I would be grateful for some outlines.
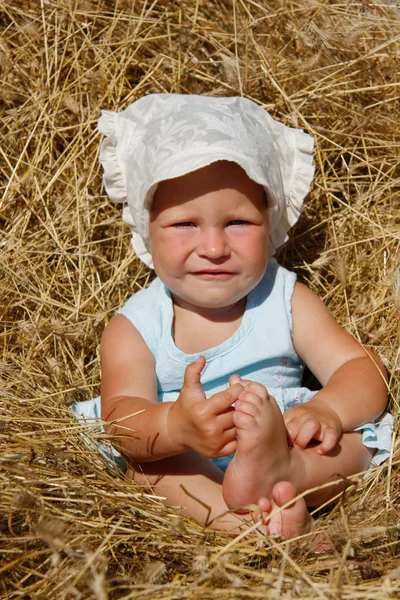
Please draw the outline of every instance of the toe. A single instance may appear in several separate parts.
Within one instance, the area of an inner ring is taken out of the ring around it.
[[[296,491],[293,485],[289,482],[285,481],[281,481],[274,486],[272,493],[273,500],[276,504],[276,505],[280,507],[288,503],[296,497]]]
[[[233,420],[234,424],[237,428],[242,430],[243,429],[245,430],[254,425],[254,417],[244,412],[238,411],[240,410],[235,410],[235,411],[232,416],[233,416]]]
[[[252,417],[256,417],[259,416],[259,408],[246,397],[242,399],[241,399],[235,403],[235,411],[246,414]]]
[[[260,531],[266,535],[269,535],[270,533],[268,525],[270,514],[272,509],[272,505],[270,500],[266,497],[262,497],[257,501],[257,505],[260,510],[263,523],[260,528]]]
[[[270,513],[272,508],[272,507],[271,503],[269,499],[265,497],[261,497],[257,502],[258,507],[259,506],[263,513]]]
[[[290,482],[282,481],[275,485],[272,492],[272,500],[274,505],[279,508],[285,506],[276,516],[271,519],[270,528],[272,534],[280,534],[285,539],[290,539],[309,532],[311,529],[312,521],[303,497],[295,501],[297,495],[294,487]]]

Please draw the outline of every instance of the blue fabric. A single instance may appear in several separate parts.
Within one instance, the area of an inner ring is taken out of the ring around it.
[[[296,275],[273,262],[269,262],[266,272],[260,283],[248,295],[246,307],[240,327],[232,336],[221,344],[200,353],[186,354],[177,348],[173,339],[173,304],[169,291],[157,277],[149,287],[133,295],[117,313],[126,317],[140,332],[155,359],[158,401],[176,401],[183,384],[185,367],[202,355],[207,359],[201,378],[202,384],[207,398],[226,388],[230,375],[237,373],[243,378],[261,382],[276,400],[282,412],[292,407],[308,401],[317,393],[301,386],[304,365],[295,352],[292,341],[291,301],[296,279]],[[366,424],[359,428],[363,433],[363,442],[369,447],[378,449],[373,461],[378,464],[387,458],[390,452],[393,418],[389,415],[385,415],[375,422]],[[100,398],[75,405],[71,408],[75,415],[83,414],[86,420],[96,418],[96,413],[100,415]],[[233,456],[214,459],[216,465],[224,471]]]
[[[132,296],[117,313],[123,315],[139,330],[155,359],[155,363],[159,401],[176,401],[183,385],[185,367],[202,355],[206,357],[206,365],[202,372],[201,381],[207,398],[225,389],[231,374],[237,373],[243,378],[263,383],[276,399],[282,411],[296,403],[301,403],[308,399],[310,392],[305,388],[300,388],[304,365],[294,351],[292,340],[291,300],[296,278],[295,274],[271,262],[261,282],[249,293],[246,308],[240,327],[232,336],[221,344],[200,353],[186,354],[176,347],[172,335],[173,315],[173,304],[169,291],[159,279],[154,280],[148,288]]]

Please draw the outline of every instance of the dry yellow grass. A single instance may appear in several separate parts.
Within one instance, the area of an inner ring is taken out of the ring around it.
[[[106,201],[97,156],[100,138],[94,127],[101,108],[121,109],[148,92],[174,92],[248,96],[289,125],[304,127],[315,136],[317,173],[304,215],[280,258],[325,300],[336,318],[361,341],[375,349],[389,368],[392,412],[399,415],[400,215],[399,181],[400,14],[390,4],[378,1],[182,0],[3,0],[0,7],[1,129],[0,134],[1,202],[0,266],[2,342],[0,405],[0,593],[2,598],[191,599],[300,598],[379,600],[400,597],[399,453],[332,508],[321,513],[319,525],[333,540],[333,549],[325,555],[313,554],[308,540],[293,548],[277,540],[264,540],[256,533],[236,541],[179,518],[158,499],[127,483],[120,474],[110,471],[96,452],[88,450],[67,407],[72,400],[88,399],[99,392],[98,342],[104,325],[129,295],[147,284],[151,275],[131,253],[128,232],[121,223],[119,208]]]

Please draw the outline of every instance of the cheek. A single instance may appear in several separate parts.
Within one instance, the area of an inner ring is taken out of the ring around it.
[[[190,240],[185,238],[184,236],[165,236],[163,243],[163,248],[167,251],[172,253],[177,256],[185,253],[190,245]]]
[[[190,250],[190,240],[184,236],[171,235],[171,232],[162,232],[157,236],[155,241],[150,240],[151,242],[151,247],[153,258],[156,257],[163,262],[173,263],[178,261],[184,257]]]
[[[261,260],[268,255],[268,239],[265,234],[261,233],[255,235],[247,236],[241,240],[241,244],[242,252],[251,259],[252,258],[256,261]]]

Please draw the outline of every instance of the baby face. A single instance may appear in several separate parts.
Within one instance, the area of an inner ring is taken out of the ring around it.
[[[263,188],[251,180],[242,168],[232,162],[220,161],[183,176],[164,181],[159,184],[154,198],[150,218],[149,232],[154,267],[157,274],[171,292],[175,302],[191,310],[206,309],[225,309],[233,306],[245,297],[260,281],[267,267],[269,228],[268,210]]]

